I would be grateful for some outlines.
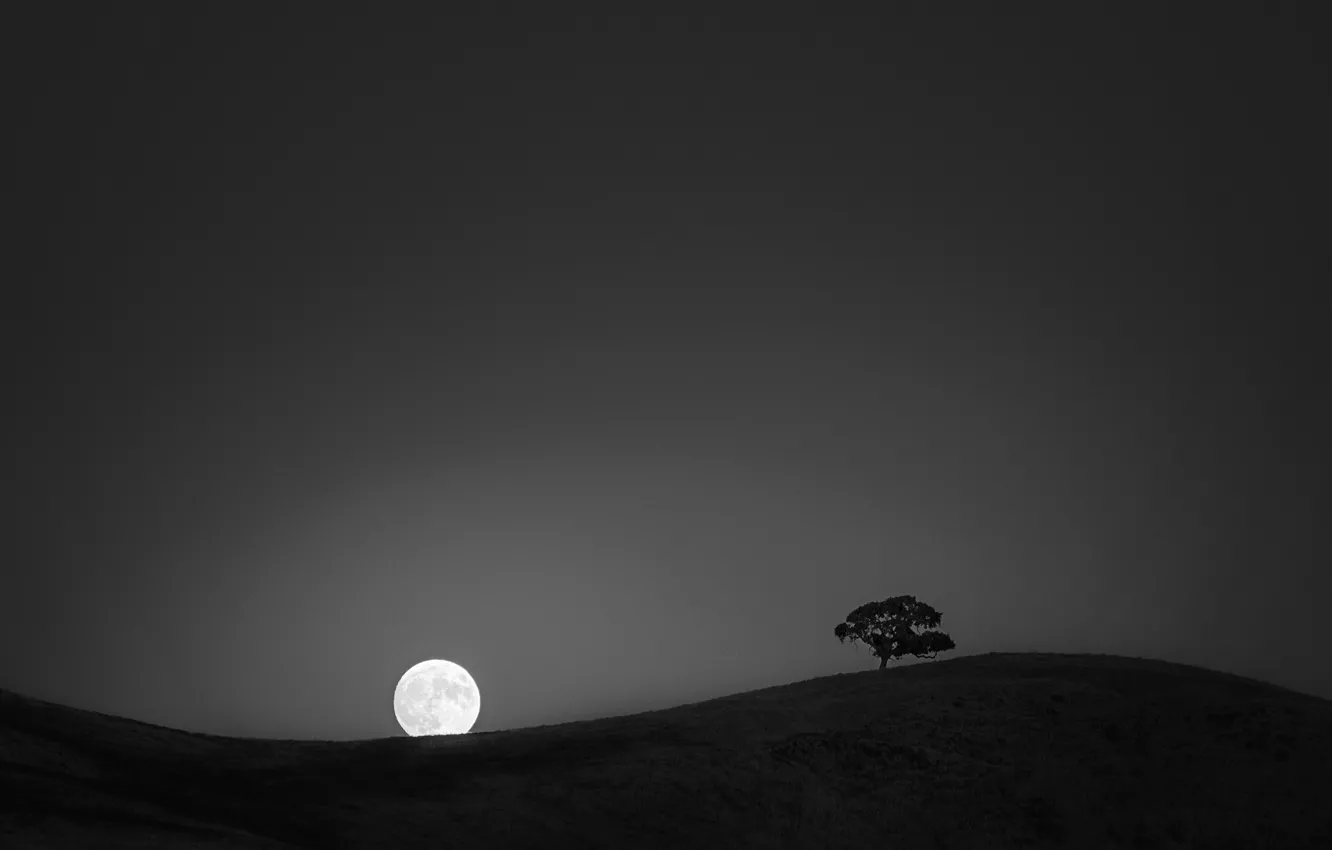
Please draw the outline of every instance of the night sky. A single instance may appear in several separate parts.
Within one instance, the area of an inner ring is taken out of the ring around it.
[[[1114,18],[1064,12],[952,17],[907,10],[859,20],[427,19],[182,9],[158,16],[116,3],[91,17],[53,10],[12,21],[8,104],[12,218],[5,307],[9,454],[0,609],[0,688],[187,730],[246,736],[347,739],[400,735],[390,700],[399,675],[425,657],[462,663],[483,688],[479,732],[642,711],[878,665],[863,647],[838,644],[832,628],[860,603],[908,593],[938,608],[960,655],[997,651],[1106,652],[1204,665],[1332,698],[1329,551],[1327,312],[1316,292],[1328,282],[1328,66],[1309,19],[1147,7]]]

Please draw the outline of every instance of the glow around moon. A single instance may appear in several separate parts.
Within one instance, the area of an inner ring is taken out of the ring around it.
[[[404,673],[397,685],[394,697],[394,711],[399,724],[410,736],[461,734],[470,731],[480,713],[480,690],[466,669],[451,661],[434,659],[419,662]]]

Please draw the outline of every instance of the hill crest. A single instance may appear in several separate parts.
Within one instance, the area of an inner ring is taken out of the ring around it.
[[[0,801],[0,837],[22,837],[24,847],[69,846],[95,835],[97,846],[139,846],[149,835],[162,846],[235,847],[413,847],[449,836],[456,846],[532,846],[559,834],[583,846],[679,846],[680,842],[816,847],[892,837],[911,846],[1116,846],[1122,842],[1223,846],[1225,841],[1276,841],[1282,847],[1308,846],[1332,834],[1324,767],[1332,756],[1332,702],[1243,677],[1152,659],[1042,653],[990,653],[894,668],[821,677],[638,714],[435,739],[383,738],[339,742],[220,737],[176,730],[0,692]]]

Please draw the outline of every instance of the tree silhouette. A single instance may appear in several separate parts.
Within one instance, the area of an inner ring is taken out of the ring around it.
[[[880,659],[880,669],[884,669],[888,661],[910,655],[920,658],[935,658],[938,652],[954,649],[956,645],[948,634],[938,631],[930,631],[940,625],[942,614],[909,594],[862,605],[847,615],[846,621],[836,626],[834,633],[840,643],[848,639],[865,643]]]

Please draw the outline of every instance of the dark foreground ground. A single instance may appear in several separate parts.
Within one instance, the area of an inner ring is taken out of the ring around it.
[[[832,676],[641,715],[452,738],[314,742],[222,738],[191,734],[55,705],[0,691],[0,847],[327,848],[457,848],[820,847],[963,848],[977,847],[1304,848],[1332,846],[1332,702],[1249,680],[1179,665],[1109,656],[993,653],[889,670]]]

